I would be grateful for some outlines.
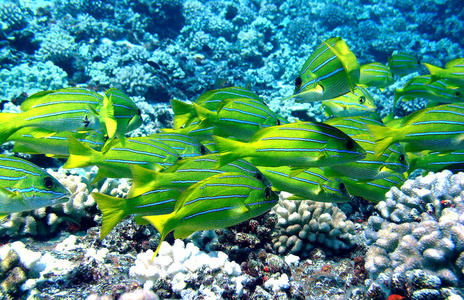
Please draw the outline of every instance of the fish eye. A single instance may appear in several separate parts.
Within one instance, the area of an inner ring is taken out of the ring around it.
[[[278,118],[277,120],[277,125],[280,126],[281,124],[280,120]]]
[[[264,197],[266,200],[270,199],[272,192],[270,188],[268,187],[266,187],[264,193]]]
[[[401,154],[399,158],[399,160],[402,164],[403,163],[405,162],[405,158],[404,154]]]
[[[343,193],[345,194],[347,191],[346,187],[344,183],[340,183],[339,186],[339,190]]]
[[[254,176],[256,179],[262,182],[264,179],[264,177],[262,173],[258,172],[256,172]]]
[[[367,99],[363,96],[361,96],[361,98],[360,96],[358,100],[360,104],[364,104],[366,100]]]
[[[456,97],[460,98],[462,95],[462,93],[460,91],[456,91],[455,94]]]
[[[201,145],[199,150],[201,155],[205,155],[207,152],[207,148],[203,145]]]
[[[301,77],[297,77],[295,81],[296,88],[297,86],[298,88],[301,87],[302,81]]]
[[[177,160],[178,161],[182,160],[183,159],[182,156],[179,156]]]
[[[50,189],[54,187],[54,180],[50,177],[48,176],[43,179],[43,184],[46,188]]]
[[[350,150],[354,148],[354,143],[352,139],[348,139],[346,143],[346,148]]]

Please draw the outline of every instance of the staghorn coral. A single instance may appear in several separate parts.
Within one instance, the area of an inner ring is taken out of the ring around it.
[[[321,247],[328,251],[351,248],[354,244],[355,227],[352,221],[347,221],[346,215],[338,208],[336,204],[317,202],[309,200],[297,201],[282,200],[271,210],[278,215],[278,224],[276,228],[280,227],[280,236],[274,240],[274,249],[281,255],[289,253],[302,257],[306,257],[311,250],[316,247]]]
[[[407,180],[401,189],[393,188],[387,194],[387,200],[379,203],[375,208],[380,212],[380,216],[373,216],[368,221],[368,228],[365,232],[366,239],[372,244],[367,252],[366,267],[372,278],[382,275],[387,277],[405,276],[406,272],[416,269],[421,269],[428,273],[438,277],[444,285],[457,286],[464,277],[464,219],[462,215],[464,208],[464,173],[453,174],[446,170],[437,174],[431,173],[424,177],[419,177],[415,180]]]

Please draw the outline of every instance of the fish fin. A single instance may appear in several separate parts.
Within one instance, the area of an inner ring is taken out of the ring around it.
[[[108,174],[103,168],[99,167],[98,171],[94,179],[92,180],[91,184],[93,185],[97,183],[99,181],[105,178],[111,178],[112,176],[112,174]]]
[[[20,119],[20,114],[14,113],[0,113],[0,145],[6,142],[11,135],[18,129],[17,124],[15,121]]]
[[[4,218],[10,214],[0,214],[0,220]]]
[[[91,148],[78,141],[75,137],[69,136],[68,139],[68,147],[70,155],[66,163],[62,167],[66,169],[75,168],[81,168],[90,166],[99,161],[104,157],[102,153]]]
[[[431,79],[429,81],[426,85],[428,85],[440,79],[441,78],[440,74],[442,73],[443,69],[439,67],[426,63],[422,63],[427,69],[431,75]]]
[[[13,152],[25,153],[30,154],[40,154],[39,152],[34,149],[19,142],[17,142],[15,141],[12,151]]]
[[[194,105],[189,103],[184,102],[176,99],[172,99],[170,102],[174,113],[174,129],[179,129],[185,125],[186,127],[197,115]]]
[[[98,207],[103,213],[100,235],[101,240],[107,236],[116,225],[122,221],[129,215],[126,211],[126,199],[119,198],[110,196],[104,194],[92,192],[91,194],[92,198],[96,201]]]
[[[134,215],[134,220],[137,225],[142,225],[147,226],[145,225],[150,225],[150,224],[147,220],[143,219],[143,216],[141,215],[136,215],[135,217]]]
[[[374,138],[375,144],[374,150],[375,148],[375,157],[378,158],[389,146],[395,142],[395,137],[398,131],[396,128],[391,128],[384,126],[370,124],[366,126]]]
[[[112,94],[109,97],[105,94],[103,102],[102,109],[100,112],[103,116],[101,116],[104,120],[104,122],[106,126],[106,131],[109,139],[113,139],[115,136],[117,132],[117,121],[114,115],[114,107],[112,98]]]
[[[30,109],[35,105],[43,102],[43,99],[39,99],[51,93],[53,93],[57,91],[55,90],[51,90],[47,91],[43,91],[35,93],[24,100],[24,101],[20,106],[20,110],[24,112]]]
[[[183,228],[176,228],[178,229],[174,230],[174,238],[177,239],[184,239],[188,237],[195,232],[191,230]]]
[[[209,110],[195,103],[193,103],[195,109],[198,117],[200,120],[200,124],[199,122],[198,128],[204,128],[211,127],[214,121],[217,117],[217,113]]]
[[[249,143],[245,143],[225,138],[219,136],[213,135],[213,138],[219,153],[220,153],[219,159],[215,166],[215,169],[225,165],[238,159],[242,157],[243,150],[246,150],[246,145]]]
[[[249,212],[249,208],[246,207],[242,201],[238,206],[232,209],[233,214],[239,215],[244,214],[248,212]]]
[[[286,198],[286,200],[308,200],[307,197],[303,197],[295,195],[293,195],[291,196]]]
[[[127,195],[128,198],[133,198],[138,196],[153,189],[154,189],[151,183],[153,181],[157,181],[161,173],[148,169],[135,165],[131,165],[130,167],[132,175],[133,180],[132,185]]]
[[[356,85],[359,81],[360,73],[360,66],[355,55],[349,48],[345,41],[341,38],[338,38],[333,47],[325,41],[322,42],[335,54],[342,64],[345,70],[346,74],[348,78],[348,82],[350,87],[350,91],[354,92]]]
[[[290,177],[288,178],[292,178],[298,175],[306,170],[306,168],[296,167],[290,167],[291,171],[290,171],[288,176]]]
[[[169,226],[169,222],[174,214],[174,213],[169,214],[154,216],[147,216],[141,217],[146,220],[155,227],[160,234],[161,236],[159,244],[154,253],[152,260],[156,257],[158,253],[162,243],[166,237],[170,232],[174,230],[174,228],[168,228]]]

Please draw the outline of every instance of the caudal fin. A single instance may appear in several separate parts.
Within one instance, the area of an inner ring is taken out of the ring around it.
[[[246,148],[248,143],[245,143],[229,139],[214,135],[213,138],[217,149],[220,154],[219,160],[215,167],[218,168],[236,160],[243,157],[243,153]]]
[[[99,193],[95,193],[91,193],[92,198],[96,201],[98,207],[103,213],[102,223],[100,235],[100,240],[106,237],[116,225],[129,215],[126,211],[126,200],[121,198],[114,197]]]
[[[371,133],[373,135],[375,143],[375,148],[374,146],[376,157],[379,157],[389,146],[395,142],[395,138],[398,133],[396,128],[391,128],[384,126],[369,124],[371,125],[366,125],[368,129]]]
[[[130,166],[133,180],[132,185],[127,195],[128,198],[133,198],[145,193],[151,190],[153,190],[157,187],[156,182],[160,176],[158,172],[151,170],[136,165]]]
[[[68,139],[68,147],[70,156],[67,161],[62,167],[66,169],[75,168],[82,168],[94,165],[96,161],[100,161],[103,156],[102,153],[91,148],[78,141],[75,137],[69,136]]]
[[[423,64],[428,70],[431,75],[431,78],[427,85],[432,83],[440,79],[441,77],[441,72],[444,70],[441,68],[427,63],[423,63]]]
[[[151,216],[146,216],[142,217],[149,222],[157,229],[161,236],[159,244],[153,256],[152,260],[156,257],[158,253],[162,243],[166,237],[174,228],[168,228],[168,224],[171,219],[173,214],[165,214],[167,215]]]
[[[18,118],[19,114],[13,113],[0,113],[0,145],[6,142],[11,135],[17,130],[20,128],[17,128],[15,120]]]
[[[178,129],[185,125],[186,126],[188,126],[191,122],[197,115],[196,116],[196,111],[193,105],[179,100],[173,99],[170,102],[175,116],[174,119],[174,129]]]

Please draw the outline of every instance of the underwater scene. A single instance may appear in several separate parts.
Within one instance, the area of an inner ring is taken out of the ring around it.
[[[61,1],[1,0],[0,11],[0,299],[74,299],[103,300],[172,299],[457,300],[464,297],[464,0],[252,0],[222,1],[190,0],[67,0]]]

